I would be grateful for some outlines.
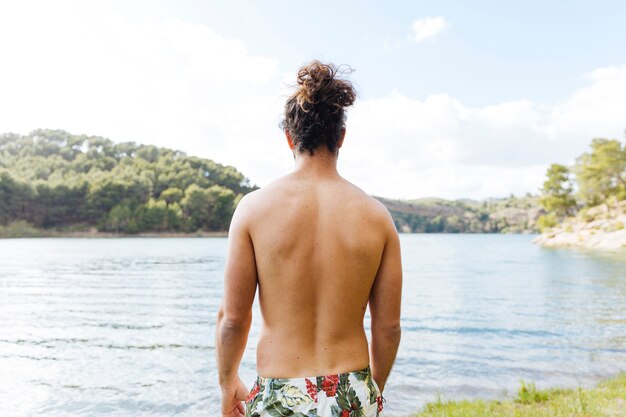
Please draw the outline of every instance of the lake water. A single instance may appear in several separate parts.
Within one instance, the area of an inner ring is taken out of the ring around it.
[[[214,324],[221,293],[226,246],[225,238],[169,239],[129,238],[121,239],[34,239],[0,240],[0,416],[97,416],[104,415],[153,416],[219,416],[217,376],[215,371]],[[439,394],[446,398],[513,396],[521,380],[536,381],[538,386],[585,386],[626,369],[626,256],[559,249],[544,249],[531,244],[532,235],[441,235],[401,235],[404,270],[402,340],[394,369],[385,391],[387,416],[409,414]],[[250,387],[255,374],[253,349],[259,333],[259,313],[255,303],[255,316],[240,375]]]

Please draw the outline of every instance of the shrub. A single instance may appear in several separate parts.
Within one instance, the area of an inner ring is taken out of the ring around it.
[[[527,384],[523,379],[521,382],[521,386],[516,397],[515,402],[526,404],[539,403],[544,402],[548,400],[548,393],[544,391],[538,391],[534,383]]]
[[[556,216],[553,212],[549,214],[541,215],[537,220],[537,225],[539,229],[542,233],[556,226],[557,225],[557,221]]]
[[[0,224],[0,238],[7,238],[30,237],[36,237],[47,236],[46,230],[37,229],[31,224],[23,220],[19,220],[11,223],[5,226]]]

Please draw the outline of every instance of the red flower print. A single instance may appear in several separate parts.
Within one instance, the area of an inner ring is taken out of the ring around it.
[[[343,410],[341,416],[342,417],[350,417],[350,412],[347,410]]]
[[[335,396],[339,380],[339,378],[337,374],[333,375],[328,375],[324,377],[322,384],[322,390],[326,392],[327,397],[333,397]]]
[[[381,412],[383,408],[383,401],[382,396],[377,396],[377,406],[378,412]]]
[[[252,389],[248,395],[245,400],[246,403],[248,403],[259,393],[260,389],[260,388],[257,382],[256,381]]]
[[[317,401],[317,386],[314,384],[307,378],[305,378],[307,392],[310,397],[315,401]]]

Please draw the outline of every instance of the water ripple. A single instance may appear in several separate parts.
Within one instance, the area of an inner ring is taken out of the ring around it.
[[[215,320],[222,290],[222,274],[226,252],[226,238],[193,239],[34,239],[0,240],[0,351],[2,416],[89,416],[114,415],[151,416],[208,416],[219,415],[219,392],[215,362]],[[545,250],[531,244],[532,235],[401,235],[404,281],[402,320],[403,335],[397,359],[386,389],[387,416],[409,414],[440,394],[443,398],[490,397],[514,394],[521,379],[536,381],[541,386],[578,386],[626,369],[626,257],[566,250]],[[257,300],[248,345],[242,361],[241,376],[249,387],[255,376],[255,348],[261,326]],[[371,317],[366,311],[366,329]]]

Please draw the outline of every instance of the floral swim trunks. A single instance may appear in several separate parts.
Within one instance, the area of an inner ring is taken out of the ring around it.
[[[306,417],[383,417],[382,409],[384,400],[378,387],[371,374],[370,365],[361,370],[323,376],[288,378],[271,378],[257,376],[256,380],[245,401],[245,417],[278,417],[283,416]]]

